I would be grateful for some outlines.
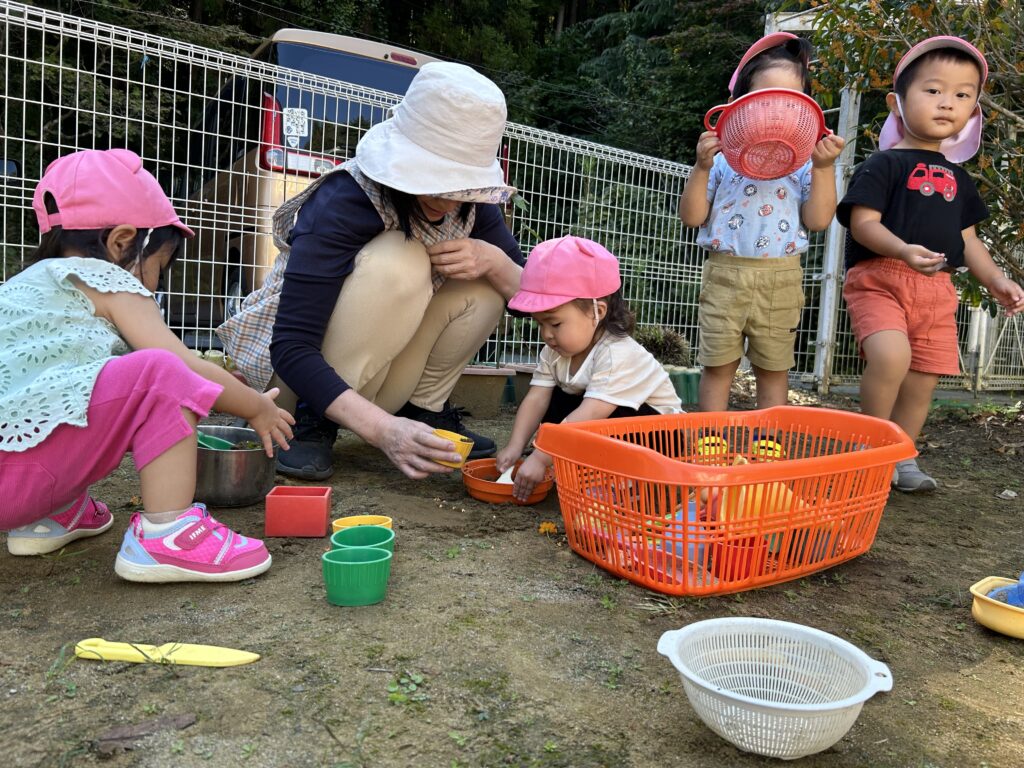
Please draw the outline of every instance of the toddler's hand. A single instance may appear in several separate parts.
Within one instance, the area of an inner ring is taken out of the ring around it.
[[[898,252],[897,257],[913,269],[926,275],[933,275],[946,265],[945,254],[931,251],[923,246],[912,244],[907,244]]]
[[[259,409],[255,415],[248,419],[250,427],[255,430],[260,437],[267,455],[273,457],[273,447],[274,441],[284,449],[288,450],[288,440],[293,437],[291,427],[295,422],[294,418],[289,412],[278,407],[274,401],[280,392],[279,388],[273,388],[259,396]]]
[[[994,281],[988,287],[989,292],[994,296],[1005,309],[1006,316],[1010,317],[1024,311],[1024,289],[1013,280],[1002,275]]]
[[[543,480],[547,469],[544,459],[544,454],[539,451],[535,450],[520,466],[515,476],[513,491],[513,495],[517,500],[525,502],[533,491],[536,485]]]
[[[845,145],[845,141],[842,137],[835,134],[829,134],[817,142],[813,150],[811,158],[813,167],[818,168],[824,168],[832,166],[841,153]]]
[[[721,151],[721,143],[717,135],[714,131],[706,131],[700,135],[696,150],[696,167],[706,171],[711,169],[713,165],[715,155]]]
[[[514,450],[511,446],[507,446],[497,453],[496,460],[496,468],[501,474],[514,464],[521,456],[521,452]]]

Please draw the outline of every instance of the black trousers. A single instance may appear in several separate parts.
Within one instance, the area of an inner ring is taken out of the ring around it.
[[[573,395],[565,393],[560,387],[555,385],[549,406],[542,420],[543,423],[560,423],[583,403],[584,394]],[[656,415],[658,412],[645,402],[638,410],[624,406],[620,406],[607,418],[620,418],[644,415]]]

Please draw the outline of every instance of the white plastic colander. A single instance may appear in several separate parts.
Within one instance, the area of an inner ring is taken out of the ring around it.
[[[827,749],[841,738],[854,723],[865,701],[878,692],[892,690],[892,678],[889,668],[846,641],[819,630],[789,622],[756,618],[726,618],[701,621],[663,634],[658,643],[658,652],[669,658],[681,675],[688,699],[702,721],[725,740],[746,751],[783,759],[796,759]]]

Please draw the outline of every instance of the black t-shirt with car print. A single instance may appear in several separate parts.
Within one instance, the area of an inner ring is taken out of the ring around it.
[[[950,268],[955,269],[964,265],[964,243],[961,231],[987,218],[989,212],[969,175],[960,166],[947,160],[941,153],[915,149],[891,149],[873,154],[855,170],[847,192],[837,208],[837,217],[842,226],[849,227],[852,206],[862,206],[882,212],[881,223],[908,244],[916,244],[944,254]],[[846,269],[863,260],[895,254],[877,254],[855,241],[848,231],[846,241]]]

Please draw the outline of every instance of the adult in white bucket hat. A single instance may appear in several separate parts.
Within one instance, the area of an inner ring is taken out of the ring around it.
[[[450,63],[426,63],[389,119],[371,128],[358,143],[355,156],[282,205],[274,216],[274,236],[281,253],[262,287],[245,300],[242,311],[216,330],[247,381],[255,387],[277,386],[296,403],[295,439],[278,460],[278,472],[306,479],[323,479],[333,473],[333,444],[340,424],[382,450],[403,473],[414,478],[452,470],[436,462],[460,460],[451,443],[433,433],[435,427],[457,432],[475,440],[471,459],[494,454],[494,441],[468,431],[448,399],[464,367],[495,328],[510,297],[518,290],[523,256],[498,207],[516,192],[506,182],[497,156],[506,121],[505,99],[497,85],[467,66]]]

